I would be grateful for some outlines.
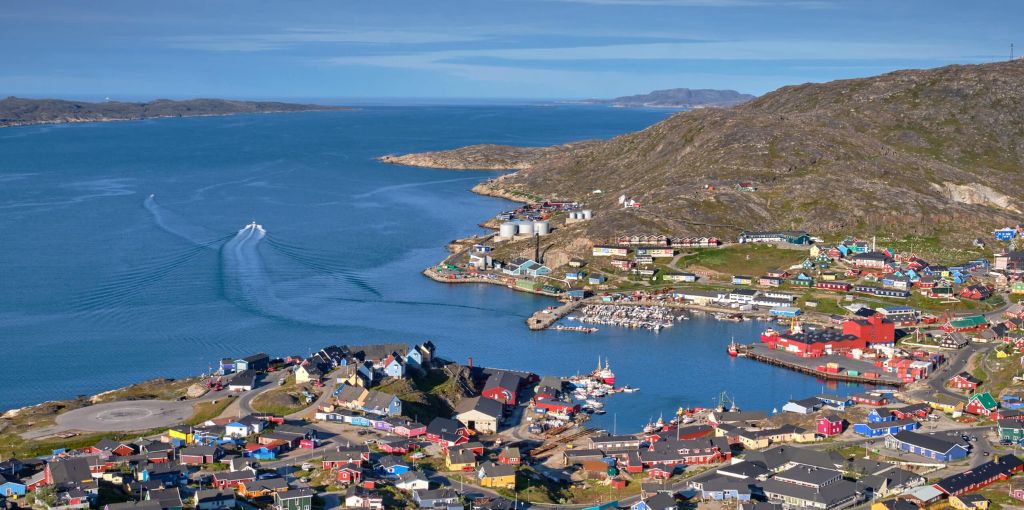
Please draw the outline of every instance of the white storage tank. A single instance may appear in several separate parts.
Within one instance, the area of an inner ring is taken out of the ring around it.
[[[514,238],[518,231],[518,224],[510,222],[507,222],[500,225],[499,230],[499,236],[505,238]]]
[[[588,220],[592,218],[592,210],[587,209],[581,211],[581,215],[582,219]]]
[[[538,221],[534,223],[535,232],[540,235],[544,236],[550,234],[550,223],[547,221]]]
[[[534,232],[534,223],[531,221],[525,221],[518,224],[518,233],[521,235],[532,235]]]
[[[580,213],[579,213],[575,211],[571,211],[573,212],[569,212],[569,219],[573,219],[573,220],[581,218],[580,217]]]

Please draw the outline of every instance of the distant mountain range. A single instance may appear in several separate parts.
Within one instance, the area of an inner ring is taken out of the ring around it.
[[[752,95],[730,90],[673,88],[675,89],[658,90],[645,94],[626,96],[610,99],[588,99],[581,101],[590,104],[603,104],[621,107],[661,107],[688,108],[708,106],[729,106],[745,102],[756,97]]]
[[[52,99],[26,99],[11,96],[0,101],[0,128],[20,125],[127,120],[172,117],[223,115],[254,113],[291,112],[348,109],[344,107],[276,102],[242,101],[219,99],[194,99],[181,101],[162,99],[146,102],[87,102]]]

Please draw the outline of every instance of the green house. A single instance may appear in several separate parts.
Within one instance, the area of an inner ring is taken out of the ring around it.
[[[998,430],[999,436],[1002,441],[1019,442],[1024,439],[1024,421],[1007,419],[998,420]]]
[[[312,506],[312,500],[314,493],[310,488],[299,488],[297,489],[292,489],[282,492],[276,492],[274,495],[274,508],[277,510],[311,510]]]

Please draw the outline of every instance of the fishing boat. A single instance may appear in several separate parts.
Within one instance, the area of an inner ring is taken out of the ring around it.
[[[599,356],[597,368],[591,375],[596,379],[608,385],[614,385],[615,381],[615,374],[610,369],[608,360],[606,358],[604,366],[602,367],[600,362],[600,358]]]
[[[730,357],[738,357],[738,346],[736,342],[734,337],[733,337],[728,347],[727,352]]]
[[[634,393],[640,390],[638,389],[640,388],[635,388],[628,385],[625,386],[621,388],[623,392],[628,393]]]

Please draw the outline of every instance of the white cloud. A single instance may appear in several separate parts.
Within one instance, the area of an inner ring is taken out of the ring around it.
[[[362,30],[342,29],[303,28],[266,33],[257,33],[230,35],[186,35],[161,38],[166,45],[178,48],[230,52],[255,52],[279,50],[299,45],[321,43],[346,43],[391,45],[400,44],[421,44],[467,42],[481,40],[481,35],[463,31],[438,32],[409,30]]]

